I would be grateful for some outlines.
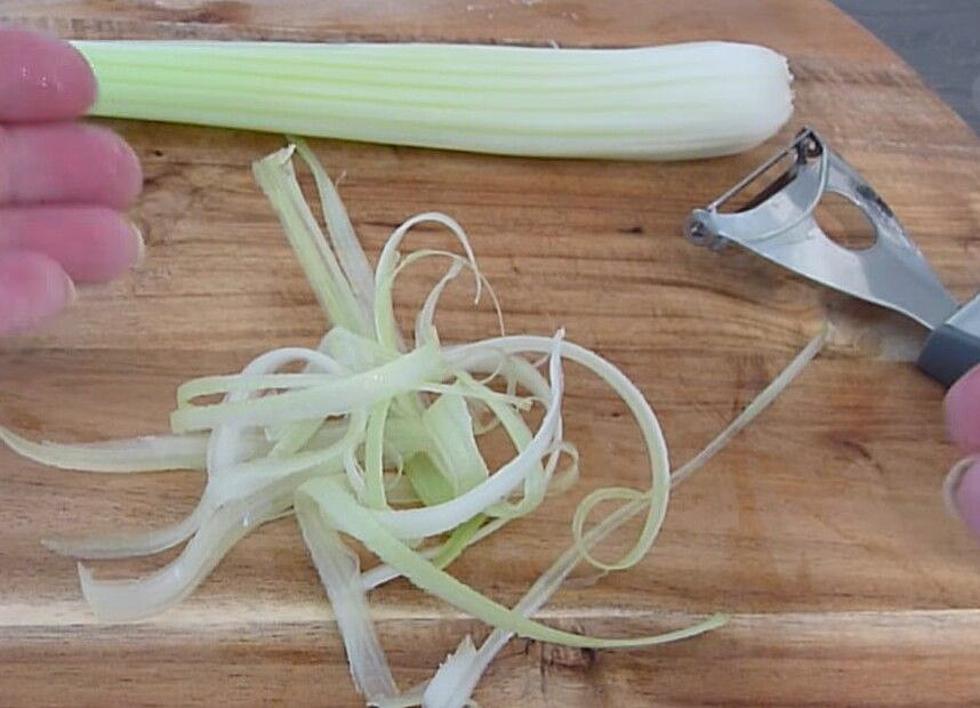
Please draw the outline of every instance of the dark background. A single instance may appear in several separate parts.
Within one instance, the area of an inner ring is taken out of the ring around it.
[[[835,0],[836,4],[865,26],[895,51],[921,75],[927,84],[967,122],[976,133],[980,134],[980,0]]]

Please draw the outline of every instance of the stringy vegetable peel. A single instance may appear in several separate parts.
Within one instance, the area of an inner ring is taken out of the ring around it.
[[[408,220],[391,235],[372,273],[332,181],[302,141],[254,163],[254,176],[272,204],[321,306],[333,325],[316,348],[281,348],[256,357],[240,374],[199,378],[180,386],[170,435],[92,444],[34,443],[0,427],[0,438],[23,456],[55,467],[109,473],[191,468],[205,471],[208,481],[197,508],[183,521],[148,532],[47,542],[52,549],[82,559],[146,555],[187,542],[177,558],[150,576],[123,580],[98,580],[84,563],[78,564],[82,591],[99,619],[136,620],[164,611],[191,594],[235,543],[261,524],[295,512],[305,542],[329,597],[357,688],[373,706],[464,706],[493,658],[513,635],[578,647],[605,648],[641,647],[688,638],[723,625],[726,617],[717,614],[687,627],[651,636],[621,638],[588,636],[562,631],[531,619],[583,559],[604,572],[631,568],[649,552],[664,522],[671,486],[687,478],[776,397],[822,348],[825,331],[705,450],[671,477],[666,444],[656,415],[637,387],[616,367],[593,352],[566,341],[561,330],[551,337],[503,335],[470,344],[441,345],[434,322],[439,299],[449,281],[465,273],[472,274],[477,292],[489,291],[462,227],[444,214],[423,214]],[[647,490],[618,487],[597,490],[585,498],[573,518],[574,541],[512,609],[498,603],[451,576],[445,568],[467,548],[535,510],[549,494],[564,492],[578,477],[578,453],[562,434],[563,360],[576,362],[599,376],[624,401],[639,426],[647,450],[651,483]],[[369,590],[400,576],[495,629],[479,648],[468,635],[428,682],[401,693],[397,687],[369,612]],[[411,346],[397,328],[392,303],[393,284],[405,265],[424,259],[441,259],[449,265],[418,313]],[[414,225],[441,224],[456,238],[464,255],[421,250],[403,258],[397,250]],[[644,521],[634,545],[619,559],[603,563],[590,554],[596,544],[637,515]],[[325,236],[304,198],[292,165],[296,152],[309,165],[316,181],[326,223]],[[512,458],[492,472],[481,453],[477,437],[499,426],[515,450]],[[356,539],[382,563],[364,572],[345,538]],[[589,529],[585,523],[596,504],[618,500],[620,506]],[[532,431],[524,414],[535,405],[544,411],[540,424]],[[202,396],[224,395],[220,403],[197,403]],[[305,368],[297,374],[280,371],[298,362]],[[544,373],[526,355],[536,356]]]

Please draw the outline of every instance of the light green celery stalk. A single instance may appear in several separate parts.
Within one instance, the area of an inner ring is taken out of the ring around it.
[[[725,42],[695,42],[654,47],[595,49],[411,43],[337,43],[130,41],[74,41],[94,69],[100,89],[93,115],[209,125],[362,141],[536,157],[682,159],[730,154],[751,148],[775,134],[792,114],[791,78],[785,57],[763,46]]]

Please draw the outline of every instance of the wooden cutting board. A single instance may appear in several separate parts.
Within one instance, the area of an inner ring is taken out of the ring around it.
[[[679,229],[688,211],[717,195],[806,123],[815,126],[877,187],[958,297],[967,297],[980,283],[980,143],[900,60],[829,3],[714,0],[692,3],[482,0],[360,3],[139,1],[0,2],[0,19],[88,38],[150,37],[503,41],[610,47],[713,38],[764,43],[789,56],[796,79],[797,115],[776,140],[748,155],[690,164],[644,164],[510,159],[325,141],[314,145],[334,175],[345,173],[340,190],[371,256],[395,225],[419,210],[444,210],[464,224],[502,300],[510,331],[548,334],[559,328],[618,363],[639,383],[660,415],[677,463],[696,452],[783,367],[828,316],[839,326],[832,344],[781,400],[675,496],[656,550],[632,572],[580,581],[543,610],[543,619],[563,628],[598,634],[637,633],[678,626],[716,609],[733,613],[731,625],[703,638],[642,651],[589,653],[515,640],[494,665],[475,696],[483,706],[963,704],[980,700],[980,548],[942,509],[939,483],[957,453],[943,442],[942,390],[908,363],[921,333],[879,309],[830,295],[743,252],[710,253],[685,243]],[[155,525],[178,518],[193,506],[202,481],[191,473],[108,477],[49,471],[0,450],[0,704],[7,706],[92,705],[357,705],[330,611],[292,519],[266,526],[235,548],[204,585],[179,607],[147,622],[116,626],[96,624],[81,599],[73,563],[45,551],[39,540],[49,535]],[[234,371],[255,354],[278,345],[312,345],[325,325],[248,167],[283,142],[278,136],[170,125],[112,122],[144,160],[147,187],[133,214],[148,239],[150,257],[129,277],[113,286],[85,289],[70,315],[41,333],[0,343],[0,420],[25,433],[60,440],[89,440],[162,431],[177,383],[193,375]],[[453,566],[460,578],[511,604],[569,541],[569,516],[583,493],[602,484],[646,485],[640,441],[620,403],[579,369],[570,368],[566,431],[583,454],[581,487],[489,541]],[[424,680],[467,631],[483,636],[487,629],[400,581],[371,596],[381,635],[402,687]],[[439,323],[446,340],[468,339],[493,332],[492,314],[472,308],[461,290],[450,297]],[[398,294],[401,316],[409,317],[434,273],[410,271]],[[111,577],[148,571],[172,556],[97,566]],[[415,243],[446,243],[438,232],[425,232]]]

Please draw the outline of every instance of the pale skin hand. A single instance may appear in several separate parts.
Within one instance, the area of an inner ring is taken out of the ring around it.
[[[55,38],[20,30],[0,28],[0,334],[27,330],[56,315],[74,299],[75,283],[106,282],[122,274],[140,259],[144,247],[140,234],[121,212],[140,194],[143,173],[136,155],[121,138],[109,130],[77,121],[95,99],[96,83],[88,64],[70,45]]]
[[[946,404],[947,425],[950,437],[961,449],[964,454],[980,456],[980,365],[961,379],[952,387],[947,395]],[[955,494],[955,503],[959,514],[965,523],[975,534],[980,535],[980,461],[978,461],[961,478]]]

